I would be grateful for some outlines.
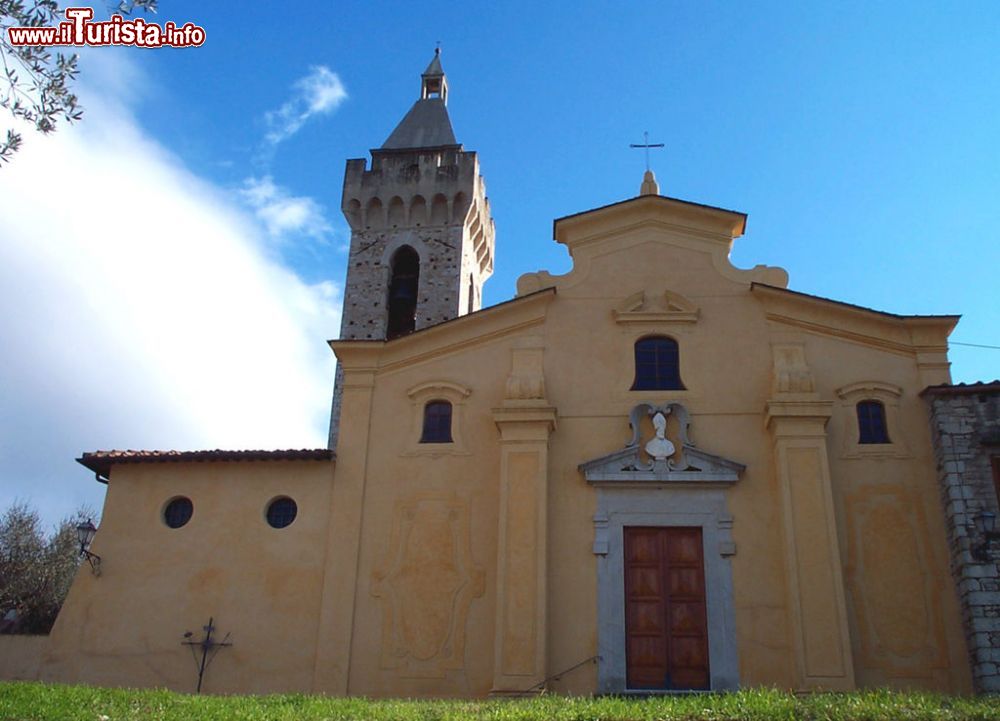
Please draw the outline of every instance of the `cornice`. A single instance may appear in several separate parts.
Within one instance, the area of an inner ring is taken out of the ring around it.
[[[709,253],[716,245],[722,245],[728,252],[732,245],[734,239],[727,235],[699,229],[677,223],[673,223],[657,218],[639,218],[633,222],[600,228],[589,234],[582,234],[572,240],[572,244],[563,240],[558,240],[568,246],[572,256],[578,250],[597,245],[606,240],[618,238],[633,232],[649,228],[674,233],[687,239],[692,239],[710,244],[705,250]]]
[[[544,322],[548,305],[556,295],[555,288],[547,288],[511,301],[448,321],[390,341],[378,340],[334,340],[328,342],[346,372],[368,370],[384,373],[462,351],[466,348],[490,342]]]
[[[912,356],[918,353],[947,352],[947,338],[958,321],[958,316],[949,315],[935,316],[903,316],[879,311],[755,282],[751,286],[751,292],[764,306],[767,319],[819,334],[836,337],[903,355]]]
[[[767,320],[795,327],[809,332],[850,341],[863,345],[877,348],[898,354],[912,357],[917,352],[911,344],[900,342],[894,342],[879,336],[850,331],[833,325],[808,321],[790,316],[773,313],[766,313]]]
[[[598,235],[607,229],[619,230],[628,226],[621,223],[622,216],[646,215],[643,220],[661,220],[665,215],[673,220],[663,223],[686,233],[696,233],[726,242],[740,236],[745,230],[747,216],[743,213],[657,195],[641,196],[555,220],[553,226],[553,236],[559,242],[572,247],[593,237],[594,233],[577,235],[577,231],[592,226],[596,227]],[[654,219],[648,218],[652,213],[659,217]]]

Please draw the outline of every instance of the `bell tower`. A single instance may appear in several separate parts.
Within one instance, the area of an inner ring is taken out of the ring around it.
[[[421,76],[420,96],[380,148],[371,150],[371,168],[365,158],[347,160],[341,207],[352,230],[340,338],[356,340],[390,340],[480,309],[483,283],[493,272],[494,224],[475,152],[467,151],[456,141],[447,109],[448,83],[440,61],[439,49]],[[329,447],[336,449],[343,378],[338,365],[332,406]]]

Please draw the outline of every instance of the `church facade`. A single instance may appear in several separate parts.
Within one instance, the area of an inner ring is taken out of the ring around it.
[[[572,694],[722,690],[762,684],[804,690],[891,686],[969,693],[973,680],[960,599],[950,571],[951,558],[924,388],[950,383],[947,344],[956,316],[899,316],[795,292],[781,268],[737,269],[728,257],[746,224],[745,214],[661,196],[650,172],[636,197],[554,221],[554,237],[570,251],[574,266],[565,276],[533,271],[519,278],[515,299],[483,309],[481,288],[493,269],[494,227],[477,156],[457,143],[447,115],[447,80],[437,55],[422,77],[420,98],[372,159],[348,160],[341,203],[352,233],[344,307],[328,449],[298,451],[94,452],[79,459],[109,486],[102,524],[90,550],[101,557],[100,576],[82,568],[34,672],[40,679],[194,690],[208,620],[214,635],[202,689],[217,693],[291,691],[378,696],[487,696],[551,691]]]

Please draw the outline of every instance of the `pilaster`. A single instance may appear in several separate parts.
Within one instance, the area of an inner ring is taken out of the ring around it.
[[[844,587],[828,458],[826,426],[832,414],[833,402],[822,400],[814,390],[814,382],[806,362],[804,345],[773,345],[774,363],[773,397],[766,404],[765,423],[771,435],[782,510],[790,631],[795,657],[796,687],[800,690],[851,690],[855,683]]]
[[[344,414],[353,421],[344,426],[338,449],[336,479],[331,494],[326,551],[312,686],[314,692],[336,695],[347,695],[350,691],[350,666],[355,614],[358,565],[365,503],[365,490],[369,452],[370,428],[377,348],[360,348],[349,360],[344,349],[338,350],[338,370],[344,368],[341,400]]]
[[[506,398],[502,407],[494,409],[493,416],[500,435],[500,506],[498,518],[497,587],[493,695],[521,695],[538,691],[547,674],[546,639],[547,570],[546,566],[548,445],[549,437],[556,426],[556,410],[545,401],[541,348],[518,348],[513,351],[512,370],[508,380]]]

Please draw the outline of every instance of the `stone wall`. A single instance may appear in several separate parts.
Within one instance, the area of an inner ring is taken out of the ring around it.
[[[950,546],[952,571],[959,595],[975,687],[978,692],[1000,692],[1000,549],[997,545],[978,554],[983,542],[975,528],[975,518],[984,511],[1000,515],[994,466],[1000,456],[1000,381],[989,384],[931,386],[923,394],[930,405],[932,431]]]
[[[415,321],[416,330],[449,320],[460,314],[461,275],[463,226],[452,226],[434,228],[406,228],[399,230],[357,230],[353,231],[345,289],[340,338],[356,340],[385,340],[388,316],[387,308],[391,253],[403,245],[411,246],[420,256],[420,274],[418,280],[418,300]],[[342,385],[342,374],[338,365],[335,378],[331,415],[329,447],[335,450],[338,439]]]
[[[371,169],[363,158],[347,161],[341,207],[352,231],[345,288],[340,339],[382,340],[386,339],[388,287],[393,254],[404,245],[416,250],[420,263],[415,330],[420,330],[480,309],[483,283],[492,274],[495,230],[476,154],[453,146],[404,150],[373,150]],[[339,371],[335,380],[328,447],[335,449],[338,437],[342,381]]]
[[[386,336],[388,291],[391,260],[394,251],[405,245],[414,249],[420,257],[420,268],[415,329],[418,330],[459,316],[460,274],[463,227],[459,225],[449,227],[366,230],[354,231],[348,261],[349,267],[345,288],[340,339],[371,340],[384,340]]]

